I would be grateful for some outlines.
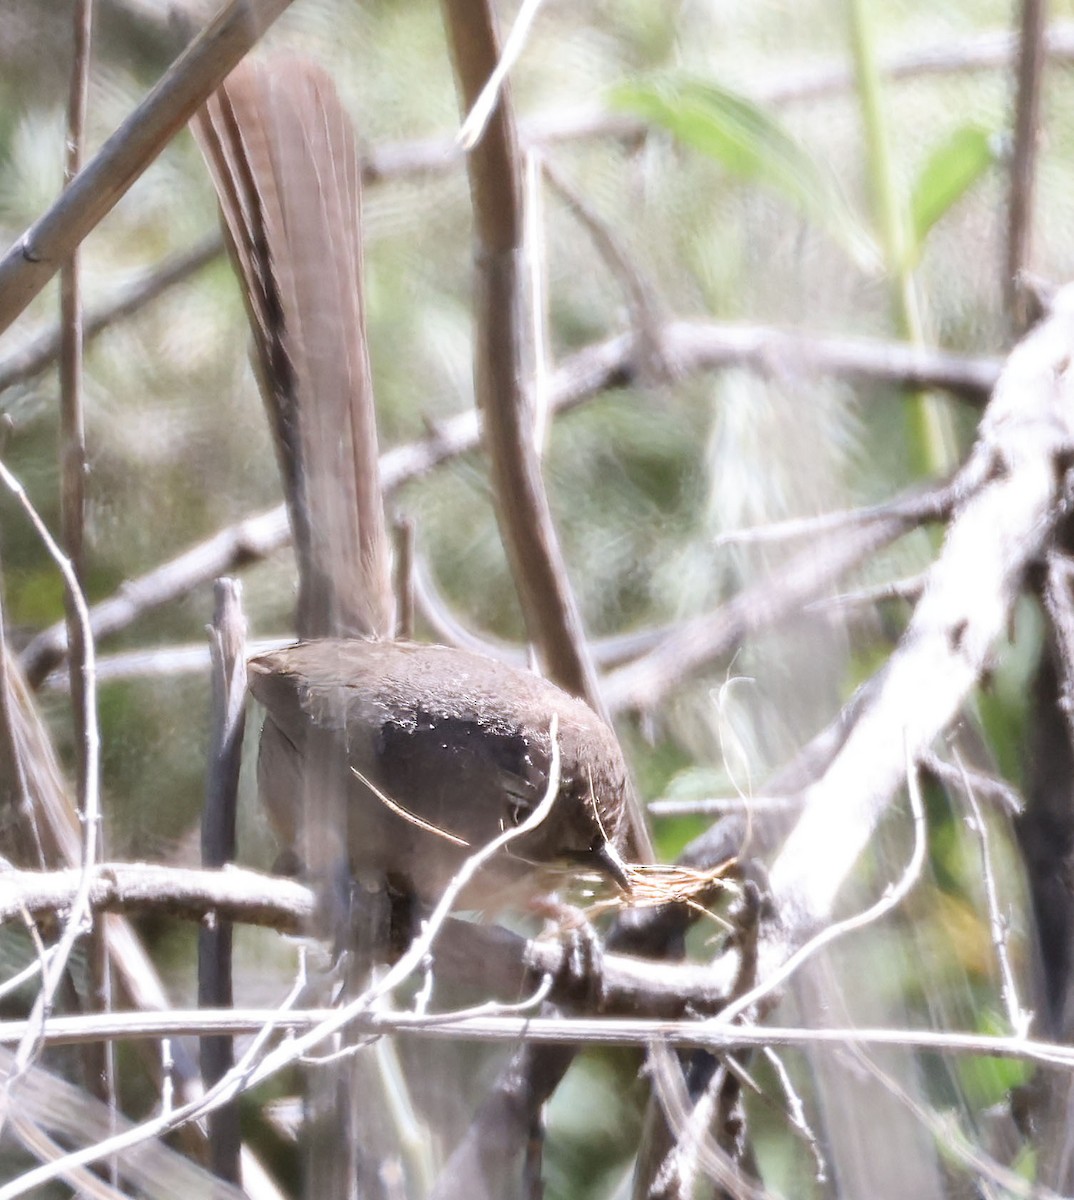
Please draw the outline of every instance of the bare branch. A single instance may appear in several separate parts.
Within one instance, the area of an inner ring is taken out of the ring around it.
[[[962,765],[956,766],[943,760],[933,753],[925,753],[920,760],[921,769],[944,785],[962,788],[971,786],[975,792],[1001,807],[1008,816],[1018,816],[1024,809],[1024,799],[1014,787],[1001,778],[968,768]]]
[[[60,483],[61,541],[80,589],[85,579],[85,518],[88,463],[85,426],[83,374],[84,329],[83,324],[80,250],[77,246],[60,268]],[[82,167],[89,85],[94,7],[93,0],[77,0],[74,9],[73,55],[68,100],[63,188],[69,188]],[[90,693],[86,682],[89,668],[79,605],[71,591],[64,594],[72,723],[74,736],[76,786],[81,813],[84,809],[91,752],[88,738]],[[111,1008],[111,988],[105,924],[96,925],[91,929],[88,949],[90,1005],[99,1012]],[[115,1108],[114,1062],[109,1046],[86,1047],[86,1075],[94,1095]],[[97,857],[101,856],[103,830],[98,834]]]
[[[311,890],[296,882],[237,868],[209,871],[141,863],[104,863],[90,871],[88,903],[93,912],[156,913],[200,921],[214,911],[223,919],[270,927],[292,935],[306,930],[315,908]],[[0,923],[17,919],[22,911],[39,920],[64,912],[75,899],[79,876],[78,869],[43,872],[14,870],[0,872]]]
[[[792,378],[830,375],[850,381],[886,382],[908,390],[930,389],[948,391],[975,406],[983,406],[998,378],[1001,364],[997,360],[926,349],[905,343],[830,337],[749,324],[675,320],[658,330],[661,348],[676,375],[691,375],[699,371],[735,367]],[[580,399],[609,388],[629,386],[644,377],[646,348],[635,334],[627,332],[579,352],[561,364],[550,386],[554,403],[568,404],[567,393]]]
[[[1017,1035],[1024,1036],[1028,1034],[1033,1014],[1021,1006],[1008,949],[1008,920],[1001,914],[991,850],[988,827],[971,783],[959,759],[956,754],[956,766],[963,773],[962,788],[970,809],[972,830],[978,838],[981,858],[981,869],[991,936],[1001,979],[1001,995],[1012,1031]]]
[[[555,1017],[470,1015],[454,1018],[449,1014],[420,1015],[412,1012],[376,1010],[349,1015],[349,1022],[360,1037],[393,1034],[515,1045],[523,1041],[546,1045],[643,1046],[659,1039],[674,1047],[706,1049],[718,1053],[770,1046],[828,1046],[843,1050],[853,1045],[894,1047],[950,1056],[986,1056],[1067,1068],[1074,1067],[1074,1049],[1066,1044],[1035,1039],[964,1032],[859,1026],[809,1028],[746,1024],[726,1026],[716,1019],[689,1020],[634,1017]],[[50,1018],[43,1037],[47,1045],[68,1045],[95,1038],[133,1041],[185,1035],[227,1034],[238,1036],[259,1032],[270,1024],[276,1033],[306,1033],[339,1016],[339,1009],[237,1009],[220,1011],[175,1009],[165,1013],[126,1013]],[[26,1021],[0,1021],[0,1045],[16,1044],[26,1031]],[[271,1072],[258,1070],[258,1082]],[[273,1071],[284,1065],[275,1060],[270,1066]],[[9,1195],[0,1189],[0,1200]]]

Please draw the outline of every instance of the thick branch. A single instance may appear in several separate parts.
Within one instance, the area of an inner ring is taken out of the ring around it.
[[[95,869],[89,900],[94,911],[167,915],[202,922],[208,915],[291,934],[308,932],[317,910],[314,892],[297,882],[236,867],[210,871],[140,863],[109,863]],[[554,978],[552,996],[565,1004],[577,999],[577,980],[568,978],[570,949],[557,941],[525,939],[500,927],[448,921],[437,939],[433,959],[440,976],[512,998],[533,991],[545,974]],[[726,987],[710,968],[688,964],[671,965],[611,952],[602,956],[587,993],[599,999],[600,1011],[607,1013],[644,1013],[656,1016],[681,1015],[687,1011],[716,1011],[726,999]],[[41,922],[63,911],[70,904],[79,883],[77,870],[42,872],[11,870],[0,873],[0,924],[30,917]]]

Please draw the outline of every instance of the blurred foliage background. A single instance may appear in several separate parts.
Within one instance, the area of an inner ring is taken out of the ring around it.
[[[1013,80],[1010,58],[979,63],[986,36],[1009,32],[1017,15],[1008,3],[736,0],[547,0],[511,79],[521,127],[618,245],[632,277],[611,265],[559,192],[543,186],[539,256],[546,278],[551,362],[633,325],[632,286],[654,314],[773,325],[810,334],[904,339],[963,352],[1001,355],[1012,339],[1002,304]],[[948,472],[968,448],[977,414],[951,400],[821,377],[774,359],[765,372],[734,369],[679,378],[673,371],[599,397],[554,423],[545,470],[574,585],[593,638],[669,623],[713,608],[783,559],[794,543],[747,544],[727,536],[745,527],[879,501],[915,481]],[[85,366],[90,453],[88,591],[94,601],[227,524],[279,501],[275,461],[249,364],[245,313],[224,256],[91,341]],[[882,662],[908,611],[889,605],[856,614],[852,629],[809,614],[757,639],[620,727],[644,798],[750,793]],[[459,158],[440,169],[401,171],[366,188],[367,316],[383,450],[406,442],[472,404],[469,197]],[[297,0],[264,41],[310,54],[332,72],[365,146],[384,152],[453,138],[459,119],[438,6],[409,0]],[[111,682],[101,690],[108,856],[195,862],[209,695],[202,674]],[[845,969],[871,971],[890,1011],[987,1029],[997,1007],[976,847],[957,808],[934,794],[931,892]],[[60,186],[70,42],[69,4],[5,0],[0,5],[0,235],[9,243],[51,202]],[[452,611],[474,631],[518,641],[522,631],[479,455],[456,458],[403,488],[391,504],[415,522],[418,552]],[[88,308],[215,229],[217,217],[209,180],[190,136],[183,132],[83,246]],[[636,1061],[592,1055],[554,1101],[549,1196],[609,1195],[638,1135],[629,1095]],[[100,0],[90,105],[91,151],[143,97],[181,43],[164,3]],[[1062,54],[1047,63],[1032,267],[1052,281],[1066,281],[1074,268],[1074,75]],[[0,392],[9,428],[4,455],[52,526],[58,525],[57,380],[50,370]],[[1027,682],[1039,648],[1039,620],[1027,605],[977,712],[983,751],[1018,785]],[[61,581],[36,540],[6,500],[0,509],[5,604],[17,645],[62,615]],[[252,635],[287,635],[293,599],[293,564],[288,550],[243,572]],[[102,651],[199,642],[212,608],[208,585],[115,638]],[[291,959],[261,934],[243,945],[242,1002],[273,999]],[[848,586],[909,576],[927,564],[937,539],[919,531],[867,566]],[[153,950],[180,1003],[193,995],[190,931],[151,929]],[[987,1107],[1012,1081],[981,1066],[936,1068],[935,1085]],[[809,1155],[774,1137],[764,1162],[773,1190],[808,1195]],[[43,294],[0,344],[0,365],[57,314],[55,288]],[[275,855],[248,785],[243,812],[242,861],[268,868]],[[862,886],[869,895],[906,856],[901,830],[884,830]],[[1028,924],[1012,854],[1001,882],[1023,968]],[[671,856],[703,822],[686,817],[657,824],[660,851]],[[42,693],[59,744],[70,746],[63,692]],[[943,69],[885,70],[921,51],[945,52]],[[1050,5],[1054,26],[1074,17],[1074,2]],[[580,113],[597,118],[585,135],[570,134]],[[869,60],[881,67],[870,96]]]

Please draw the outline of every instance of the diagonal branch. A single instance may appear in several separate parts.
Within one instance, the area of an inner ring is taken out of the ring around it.
[[[48,211],[33,224],[0,260],[0,332],[6,329],[57,272],[63,261],[119,200],[267,28],[289,4],[290,0],[231,0],[201,32]]]
[[[922,522],[940,517],[953,500],[950,487],[943,487],[931,493],[901,500],[852,516],[843,529],[797,552],[779,571],[759,579],[712,613],[703,614],[679,625],[650,652],[611,673],[604,681],[605,702],[614,714],[628,709],[653,710],[686,677],[711,663],[731,655],[745,638],[800,611],[804,603],[815,599],[831,583]]]
[[[997,361],[862,339],[816,338],[763,327],[695,321],[674,321],[661,331],[660,344],[680,374],[739,366],[761,371],[831,373],[850,379],[950,390],[975,404],[983,403],[1000,372]],[[290,537],[285,509],[280,506],[227,527],[155,569],[127,583],[91,610],[94,634],[98,641],[128,627],[142,614],[170,602],[213,579],[273,553],[287,544]],[[609,388],[630,386],[644,370],[646,348],[635,334],[623,334],[593,345],[565,360],[549,381],[549,407],[556,413],[568,412]],[[380,459],[381,487],[385,497],[441,463],[475,449],[481,436],[477,414],[466,412],[438,423],[427,437],[385,452]],[[38,635],[23,652],[20,663],[35,688],[64,659],[66,642],[62,625],[53,625]]]

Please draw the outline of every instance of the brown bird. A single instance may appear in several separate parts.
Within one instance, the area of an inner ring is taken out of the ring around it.
[[[517,839],[483,868],[461,898],[465,907],[494,908],[554,885],[557,864],[597,869],[628,889],[628,880],[616,846],[624,830],[625,765],[614,733],[586,704],[535,675],[464,650],[403,641],[323,640],[301,643],[254,659],[250,665],[251,691],[266,708],[259,763],[259,791],[283,844],[297,847],[307,839],[299,798],[304,794],[313,755],[329,754],[345,764],[347,849],[351,870],[360,881],[385,876],[394,890],[434,903],[468,856],[528,817],[546,796],[551,758],[550,724],[557,715],[560,780],[557,797],[545,821]]]
[[[259,761],[259,792],[284,846],[296,851],[327,908],[328,926],[349,951],[345,987],[363,987],[370,962],[390,951],[411,902],[436,902],[467,857],[526,818],[546,794],[552,753],[550,728],[557,717],[562,777],[548,817],[487,863],[459,899],[468,906],[500,910],[548,885],[550,867],[565,860],[596,867],[625,884],[627,876],[615,848],[624,829],[627,774],[615,737],[589,707],[537,677],[463,651],[389,640],[395,631],[387,536],[379,486],[376,426],[364,321],[359,165],[353,130],[331,82],[316,65],[290,56],[242,64],[205,106],[194,127],[214,179],[253,334],[254,364],[274,436],[299,567],[297,633],[307,640],[250,662],[250,688],[266,710]],[[317,1197],[389,1195],[387,1164],[399,1161],[379,1071],[367,1055],[313,1073],[307,1109],[314,1121],[306,1191]],[[390,1194],[411,1190],[397,1179]]]
[[[325,73],[304,60],[285,57],[240,66],[208,104],[194,127],[213,174],[254,334],[254,360],[275,437],[299,565],[298,633],[310,641],[252,660],[249,687],[266,709],[259,762],[259,791],[279,837],[321,884],[347,866],[359,884],[435,902],[466,857],[527,816],[546,794],[552,716],[558,714],[562,781],[550,817],[484,869],[461,900],[470,906],[502,908],[518,890],[529,894],[547,888],[551,863],[580,862],[627,882],[617,851],[629,784],[615,735],[586,704],[533,675],[464,651],[387,640],[393,631],[392,598],[364,320],[359,170],[351,125]]]

